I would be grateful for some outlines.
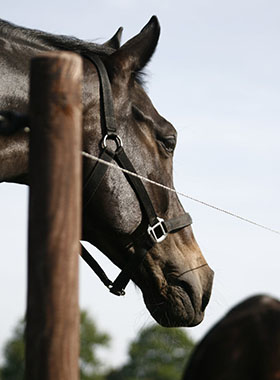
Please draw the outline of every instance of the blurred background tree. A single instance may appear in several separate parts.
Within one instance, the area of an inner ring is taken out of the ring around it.
[[[153,325],[142,330],[131,344],[129,350],[129,357],[128,361],[125,365],[118,369],[113,370],[107,375],[106,380],[137,380],[141,379],[150,380],[177,380],[181,379],[184,368],[194,347],[194,343],[184,330],[177,328],[164,328],[157,325]]]
[[[81,311],[80,316],[80,380],[180,380],[185,366],[194,347],[194,343],[184,330],[177,328],[164,328],[157,325],[150,326],[140,331],[129,347],[129,357],[127,363],[117,369],[110,370],[106,369],[105,364],[98,358],[97,351],[100,348],[104,348],[108,347],[110,340],[108,334],[99,331],[92,317],[85,311]],[[3,355],[3,364],[0,370],[0,380],[24,380],[24,339],[25,321],[21,320],[16,326],[11,337],[4,346]]]
[[[91,316],[85,311],[81,311],[80,316],[80,380],[100,380],[104,379],[103,373],[105,369],[102,362],[98,358],[96,351],[101,347],[107,347],[111,338],[106,333],[100,332]],[[11,337],[4,346],[3,355],[4,360],[0,370],[0,380],[24,380],[24,353],[25,355],[24,339],[25,321],[21,320],[16,326]]]
[[[97,327],[93,319],[89,315],[87,311],[81,311],[80,318],[80,380],[100,380],[104,379],[103,374],[105,370],[103,363],[99,359],[96,352],[98,348],[103,347],[108,347],[110,340],[110,338],[108,334],[98,331]]]
[[[24,351],[25,353],[24,344],[24,334],[25,324],[24,320],[19,321],[14,330],[11,338],[7,342],[4,347],[3,354],[4,358],[4,362],[1,368],[1,380],[23,380],[24,376]]]

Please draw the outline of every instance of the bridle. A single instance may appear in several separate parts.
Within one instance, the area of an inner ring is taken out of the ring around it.
[[[132,277],[133,273],[143,260],[149,250],[156,244],[160,243],[166,238],[168,234],[176,232],[190,225],[192,222],[190,215],[186,213],[171,219],[165,220],[157,216],[151,200],[140,178],[124,173],[129,183],[134,191],[142,209],[144,223],[140,223],[140,226],[131,234],[130,245],[134,247],[134,252],[130,257],[128,262],[114,281],[109,280],[105,273],[100,266],[83,245],[81,255],[98,276],[104,285],[108,287],[111,293],[119,296],[125,294],[125,288]],[[105,65],[99,57],[95,55],[93,56],[84,56],[96,67],[99,79],[100,91],[100,102],[102,129],[105,133],[100,143],[101,151],[99,158],[103,161],[110,162],[114,161],[121,167],[133,173],[136,173],[133,165],[125,152],[123,144],[118,132],[115,120],[113,101],[111,86]],[[85,211],[94,200],[94,196],[102,181],[109,166],[99,160],[96,164],[92,161],[88,163],[91,167],[84,181],[83,192],[83,210]],[[115,150],[108,146],[108,140],[114,140]]]

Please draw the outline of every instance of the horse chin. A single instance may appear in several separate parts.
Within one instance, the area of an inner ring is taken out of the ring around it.
[[[196,303],[188,293],[180,287],[170,285],[165,290],[165,295],[156,299],[149,294],[149,292],[143,292],[144,301],[152,317],[161,325],[165,327],[192,327],[201,323],[204,317],[204,312],[195,306]]]

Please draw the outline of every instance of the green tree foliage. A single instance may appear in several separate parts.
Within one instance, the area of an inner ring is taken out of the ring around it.
[[[110,339],[108,335],[104,333],[98,331],[95,323],[86,311],[82,311],[80,315],[80,380],[100,380],[105,378],[102,375],[102,371],[103,367],[101,363],[96,354],[96,350],[100,347],[104,347],[108,346]]]
[[[180,380],[187,361],[194,346],[194,343],[182,329],[172,328],[164,328],[154,324],[153,326],[143,329],[135,340],[131,343],[129,351],[129,362],[119,369],[111,371],[107,376],[105,380],[138,380],[142,379],[147,380]]]
[[[25,351],[24,346],[24,334],[25,324],[22,319],[17,325],[14,331],[12,336],[5,345],[3,353],[4,359],[4,363],[1,369],[1,380],[22,380],[24,375],[24,355]]]
[[[80,316],[80,380],[101,380],[105,378],[102,375],[102,364],[96,354],[97,349],[108,345],[110,339],[108,335],[98,331],[95,323],[86,311],[81,311]],[[16,327],[11,338],[6,342],[3,353],[4,358],[4,362],[0,371],[0,380],[24,380],[24,357],[25,353],[24,340],[25,321],[20,321]]]

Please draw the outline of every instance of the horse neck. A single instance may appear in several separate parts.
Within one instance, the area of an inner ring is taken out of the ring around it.
[[[38,40],[34,41],[30,41],[25,34],[25,30],[21,31],[20,27],[16,31],[16,35],[11,35],[1,29],[2,22],[0,20],[0,46],[3,45],[0,56],[0,110],[11,110],[24,113],[28,113],[29,95],[29,81],[30,59],[43,51],[54,50],[60,39],[50,35],[43,34],[48,37],[48,42]],[[21,131],[9,136],[0,136],[0,182],[5,182],[23,183],[27,184],[28,180],[28,163],[29,141],[29,134]],[[96,73],[89,61],[84,60],[84,79],[83,104],[85,112],[85,136],[93,128],[96,123],[93,123],[93,108],[96,108],[97,100],[98,86],[96,83]],[[71,40],[66,40],[66,49],[70,50],[71,44]],[[10,24],[6,24],[9,30]],[[91,107],[94,103],[95,107]],[[74,51],[76,46],[73,46]],[[15,53],[17,50],[19,54]]]
[[[0,110],[10,110],[22,113],[28,113],[29,73],[29,66],[25,57],[12,57],[7,50],[3,49],[1,52],[0,63],[0,75],[1,79],[0,86]],[[7,182],[26,183],[26,176],[28,169],[28,154],[29,138],[28,134],[22,131],[16,133],[9,136],[0,135],[0,182],[7,181]],[[20,61],[22,58],[22,66]],[[21,67],[20,71],[17,69]]]
[[[27,184],[28,164],[28,159],[29,141],[28,134],[23,131],[11,136],[0,136],[0,182],[11,182],[23,184]]]
[[[13,28],[10,24],[0,21],[0,44],[2,48],[0,55],[0,110],[6,110],[24,113],[28,113],[29,95],[29,66],[31,58],[40,52],[39,48],[27,43],[20,34],[13,34]],[[22,130],[9,136],[0,135],[0,182],[27,183],[28,163],[29,139],[29,135]]]

